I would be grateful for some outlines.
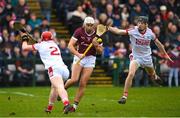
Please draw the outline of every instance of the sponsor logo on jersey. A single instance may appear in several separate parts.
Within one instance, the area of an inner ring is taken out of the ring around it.
[[[136,44],[139,45],[146,45],[146,46],[150,45],[150,40],[138,39],[136,39]]]

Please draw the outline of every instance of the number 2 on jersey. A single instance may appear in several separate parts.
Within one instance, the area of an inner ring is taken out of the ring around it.
[[[60,53],[59,53],[57,48],[55,47],[48,47],[53,50],[51,52],[50,54],[53,55],[60,55]]]

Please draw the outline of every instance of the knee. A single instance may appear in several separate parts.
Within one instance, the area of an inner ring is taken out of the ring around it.
[[[128,77],[133,78],[135,74],[134,72],[129,72]]]

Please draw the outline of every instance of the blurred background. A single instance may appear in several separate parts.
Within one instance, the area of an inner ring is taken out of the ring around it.
[[[21,43],[19,40],[18,32],[14,28],[13,22],[18,20],[32,35],[39,43],[41,41],[40,37],[42,32],[48,30],[52,32],[55,38],[56,43],[59,45],[63,59],[70,70],[73,56],[67,48],[67,44],[76,28],[81,27],[86,16],[91,16],[95,18],[96,22],[106,25],[109,24],[115,27],[125,29],[130,28],[136,25],[136,18],[139,16],[144,15],[149,17],[149,26],[153,31],[158,39],[163,43],[167,52],[174,61],[174,64],[164,59],[153,42],[151,43],[154,65],[158,74],[164,81],[164,86],[178,86],[180,79],[180,70],[180,18],[179,20],[180,12],[180,0],[0,0],[0,87],[29,86],[46,86],[50,84],[47,74],[37,52],[33,52],[23,51],[21,48]],[[129,55],[131,51],[130,41],[128,36],[115,35],[110,32],[106,32],[103,36],[104,51],[102,55],[98,55],[96,67],[88,84],[98,86],[121,86],[123,85],[128,72],[129,60]],[[136,87],[143,86],[157,86],[149,80],[144,70],[141,67],[137,72],[132,85]]]

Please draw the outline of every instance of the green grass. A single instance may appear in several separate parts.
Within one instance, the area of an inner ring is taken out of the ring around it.
[[[172,116],[180,116],[180,88],[154,88],[156,87],[148,88],[134,88],[130,89],[128,101],[125,105],[121,105],[117,103],[117,101],[122,93],[123,88],[115,87],[91,87],[86,88],[86,92],[76,112],[66,115],[62,114],[62,109],[63,107],[61,102],[56,102],[54,111],[50,114],[46,114],[44,111],[45,106],[47,105],[50,88],[48,87],[39,87],[15,88],[0,88],[0,117],[28,117],[26,116],[33,117],[67,117],[65,116],[72,117],[70,116],[79,117],[99,117],[97,116],[104,117],[116,117],[133,116],[137,117],[142,116],[140,117],[146,116],[150,117],[153,116],[157,117]],[[68,90],[69,96],[71,101],[73,101],[73,97],[76,91],[76,88],[72,88]]]

